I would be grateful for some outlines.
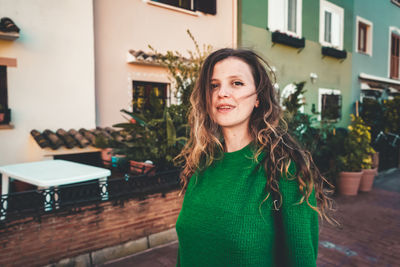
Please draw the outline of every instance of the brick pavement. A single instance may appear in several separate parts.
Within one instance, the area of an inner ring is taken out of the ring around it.
[[[353,197],[338,196],[336,199],[338,209],[336,213],[336,217],[341,224],[341,228],[336,228],[324,223],[321,227],[318,260],[317,265],[321,267],[336,266],[400,266],[400,193],[396,192],[392,192],[380,189],[375,189],[371,192],[367,193],[361,193],[357,196]]]
[[[317,264],[319,267],[338,266],[400,266],[400,169],[379,175],[374,188],[370,193],[361,193],[353,197],[339,196],[335,197],[337,205],[336,219],[340,222],[341,227],[333,227],[324,222],[320,227],[320,240]],[[151,267],[168,267],[175,266],[178,243],[176,241],[164,246],[107,263],[103,266],[115,267],[126,266]]]

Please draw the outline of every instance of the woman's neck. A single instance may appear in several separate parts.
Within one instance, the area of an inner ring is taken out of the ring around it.
[[[247,145],[252,141],[252,137],[248,131],[239,131],[227,128],[224,128],[222,131],[223,133],[225,145],[225,152],[233,152],[241,149]]]

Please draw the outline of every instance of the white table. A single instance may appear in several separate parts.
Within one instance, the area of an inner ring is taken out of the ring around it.
[[[46,160],[42,161],[25,163],[3,166],[0,167],[0,172],[2,175],[2,198],[4,199],[9,192],[9,179],[12,178],[35,185],[42,189],[49,190],[54,187],[69,184],[93,180],[98,179],[101,190],[101,196],[102,200],[108,200],[107,183],[107,177],[111,175],[110,170],[106,169],[73,162],[62,160]],[[0,220],[5,218],[5,211],[4,214],[0,214]],[[46,207],[46,203],[45,205],[45,210],[51,210],[51,207]],[[50,202],[50,200],[46,198],[45,203]],[[6,211],[7,204],[3,207]],[[50,198],[49,194],[46,195]]]

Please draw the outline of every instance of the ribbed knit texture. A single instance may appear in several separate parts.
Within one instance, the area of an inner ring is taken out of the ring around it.
[[[251,143],[240,150],[229,153],[225,153],[222,159],[214,161],[212,165],[205,170],[192,176],[189,182],[185,195],[181,211],[176,223],[176,228],[179,240],[179,248],[177,266],[187,267],[204,266],[275,266],[275,259],[276,249],[274,216],[277,214],[272,209],[272,196],[259,207],[266,195],[265,187],[266,181],[265,173],[263,168],[256,168],[257,164],[253,159],[254,147]],[[284,253],[290,266],[316,266],[318,242],[318,214],[308,206],[306,202],[298,205],[301,197],[296,180],[291,180],[286,177],[281,177],[279,185],[283,198],[281,212],[283,223],[283,239],[286,247]],[[288,177],[295,173],[295,164],[290,164]],[[316,205],[314,192],[309,200],[312,205]]]

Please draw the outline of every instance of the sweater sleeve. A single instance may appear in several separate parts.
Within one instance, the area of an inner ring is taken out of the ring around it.
[[[291,163],[288,174],[281,177],[279,184],[280,190],[282,194],[282,204],[281,211],[283,231],[284,249],[284,253],[287,257],[286,260],[289,266],[301,266],[305,267],[310,266],[316,266],[316,262],[318,249],[318,213],[309,206],[305,200],[299,205],[302,195],[299,189],[299,185],[297,179],[293,179],[296,172],[296,167],[294,163]],[[310,196],[309,201],[312,206],[316,206],[315,192],[313,191]]]

